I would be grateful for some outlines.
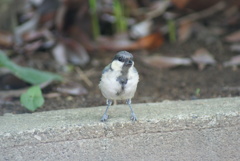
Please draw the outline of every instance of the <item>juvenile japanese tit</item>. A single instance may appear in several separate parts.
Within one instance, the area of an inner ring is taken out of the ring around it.
[[[126,100],[126,105],[127,103],[131,111],[131,115],[130,120],[134,121],[138,120],[132,108],[131,103],[131,99],[133,98],[137,88],[137,85],[139,81],[139,76],[137,71],[135,67],[134,66],[133,55],[130,53],[126,51],[119,51],[115,56],[110,64],[106,66],[102,72],[101,81],[100,79],[99,87],[103,96],[106,98],[106,102],[107,106],[104,114],[101,119],[102,122],[107,121],[108,117],[107,111],[108,111],[109,106],[111,106],[112,102],[116,100]]]

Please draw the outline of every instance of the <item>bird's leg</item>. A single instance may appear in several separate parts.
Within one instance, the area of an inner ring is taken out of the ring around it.
[[[131,111],[131,115],[130,119],[133,121],[137,121],[137,118],[132,108],[131,103],[131,99],[127,99],[126,104],[128,104]]]
[[[104,114],[103,115],[101,119],[102,122],[107,121],[108,117],[107,112],[110,105],[111,107],[112,101],[113,100],[109,100],[107,99],[106,101],[107,107]]]

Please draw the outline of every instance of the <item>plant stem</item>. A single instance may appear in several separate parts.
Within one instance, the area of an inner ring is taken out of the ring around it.
[[[127,26],[126,19],[124,15],[124,10],[122,5],[119,0],[114,0],[113,2],[113,6],[114,14],[116,19],[115,26],[116,32],[123,32],[127,30]]]
[[[100,34],[100,29],[99,22],[97,14],[97,0],[89,0],[90,12],[91,16],[92,30],[94,39],[96,39]]]
[[[169,38],[170,42],[172,43],[176,42],[176,28],[175,21],[170,19],[168,20],[168,24]]]

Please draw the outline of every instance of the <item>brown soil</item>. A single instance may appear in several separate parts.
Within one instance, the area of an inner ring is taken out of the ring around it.
[[[195,50],[201,47],[204,47],[210,51],[218,62],[218,64],[214,66],[208,66],[202,71],[198,70],[197,66],[179,67],[168,69],[158,69],[144,65],[141,60],[144,53],[143,51],[133,52],[135,59],[135,65],[139,72],[140,76],[140,80],[136,94],[132,101],[135,103],[156,102],[160,102],[164,100],[186,100],[221,97],[231,97],[240,95],[240,76],[239,78],[240,70],[236,68],[226,68],[222,67],[222,63],[228,60],[237,53],[230,52],[228,45],[214,45],[216,44],[208,45],[197,42],[188,42],[183,44],[165,44],[158,50],[151,52],[151,54],[160,54],[166,56],[188,57],[193,54]],[[112,59],[113,54],[101,54],[97,53],[91,57],[99,61],[100,65],[96,67],[90,65],[83,71],[93,69],[97,73],[89,77],[95,86],[88,88],[89,92],[87,95],[79,96],[70,96],[68,95],[56,98],[46,99],[44,106],[38,109],[37,112],[42,111],[76,108],[99,106],[105,105],[105,100],[98,88],[98,83],[101,75],[101,71],[106,64]],[[1,116],[5,113],[25,113],[29,111],[22,107],[18,101],[10,101],[12,102],[1,103],[0,114]],[[84,86],[88,86],[82,82]]]

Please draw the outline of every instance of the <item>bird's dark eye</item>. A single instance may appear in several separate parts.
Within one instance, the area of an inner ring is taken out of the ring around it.
[[[118,61],[123,62],[124,60],[121,56],[120,58],[119,56]]]

